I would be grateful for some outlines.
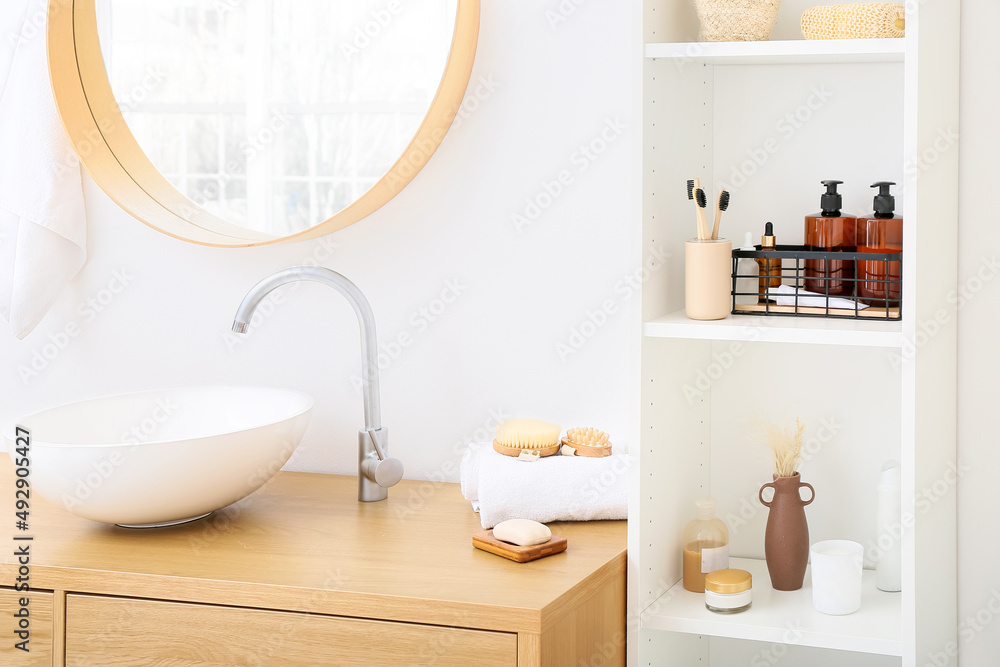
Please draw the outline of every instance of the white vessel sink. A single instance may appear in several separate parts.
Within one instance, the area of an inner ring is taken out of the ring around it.
[[[160,390],[94,399],[42,411],[23,417],[3,430],[7,452],[16,460],[15,428],[19,426],[30,431],[30,483],[34,493],[80,517],[130,527],[150,527],[170,525],[201,518],[254,492],[277,472],[300,443],[311,413],[314,399],[303,393],[279,389],[240,387],[211,387]]]

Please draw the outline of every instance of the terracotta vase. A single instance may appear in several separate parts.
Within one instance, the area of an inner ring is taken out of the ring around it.
[[[765,557],[772,585],[775,590],[792,591],[802,587],[808,560],[810,547],[807,522],[804,507],[815,500],[815,491],[810,484],[801,482],[799,472],[789,477],[774,476],[774,482],[762,485],[759,494],[760,502],[769,509],[765,535]],[[812,494],[808,501],[801,500],[800,491],[801,487],[808,487]],[[774,492],[771,501],[765,501],[763,495],[765,488],[771,488]]]

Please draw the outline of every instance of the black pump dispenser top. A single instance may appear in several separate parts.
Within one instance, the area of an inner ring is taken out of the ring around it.
[[[876,182],[870,187],[875,188],[879,188],[879,192],[874,198],[874,218],[893,218],[895,205],[894,198],[890,193],[890,186],[897,185],[892,182]]]
[[[827,188],[827,192],[821,196],[821,215],[824,217],[841,217],[842,197],[837,190],[837,186],[844,182],[837,180],[824,180],[820,182]]]

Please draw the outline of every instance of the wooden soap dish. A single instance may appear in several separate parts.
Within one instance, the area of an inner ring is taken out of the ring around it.
[[[552,535],[550,540],[546,543],[530,546],[521,546],[505,542],[494,538],[492,529],[473,535],[472,541],[474,547],[519,563],[528,562],[563,552],[567,549],[568,542],[566,538]]]
[[[510,447],[499,443],[498,441],[494,440],[493,445],[494,450],[505,455],[517,458],[523,452],[538,452],[541,457],[546,457],[557,453],[561,449],[561,444],[557,444],[542,448],[534,449]]]

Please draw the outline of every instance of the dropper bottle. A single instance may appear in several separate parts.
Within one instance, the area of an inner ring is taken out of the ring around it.
[[[759,284],[760,303],[768,300],[765,295],[769,288],[779,287],[781,283],[781,270],[782,264],[780,258],[758,258],[759,271],[758,286]],[[776,239],[774,235],[772,222],[766,222],[761,244],[761,252],[776,251]]]
[[[736,289],[735,302],[736,306],[745,305],[756,305],[759,300],[759,266],[754,258],[738,258],[736,272]],[[748,231],[745,235],[744,245],[738,250],[750,252],[755,251],[752,238],[752,233]]]

